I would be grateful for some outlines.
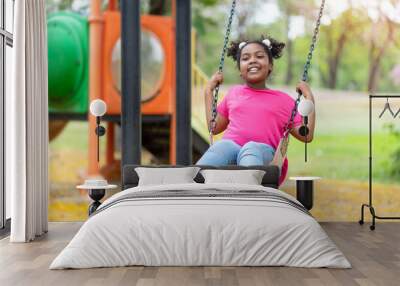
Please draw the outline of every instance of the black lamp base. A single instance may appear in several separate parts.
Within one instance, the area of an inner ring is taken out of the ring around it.
[[[94,212],[97,210],[97,209],[101,204],[100,200],[104,197],[105,193],[105,189],[90,189],[88,192],[90,198],[95,201],[89,206],[88,212],[89,216]]]

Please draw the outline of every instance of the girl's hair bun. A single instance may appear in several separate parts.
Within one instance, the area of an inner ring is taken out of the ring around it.
[[[227,50],[227,56],[232,58],[232,59],[236,61],[238,56],[240,55],[240,51],[239,44],[244,41],[231,41],[230,46]]]
[[[273,62],[273,59],[278,59],[282,56],[283,50],[286,44],[278,41],[271,37],[266,36],[262,36],[258,39],[248,40],[242,39],[235,41],[231,41],[230,45],[227,50],[227,56],[232,58],[233,60],[237,62],[238,67],[240,67],[240,62],[241,50],[247,45],[251,43],[256,43],[262,45],[265,49],[271,63]]]
[[[278,41],[272,38],[268,37],[266,37],[270,40],[271,44],[271,47],[270,52],[271,50],[271,55],[274,59],[278,59],[282,56],[283,50],[285,46],[285,43],[281,42]]]

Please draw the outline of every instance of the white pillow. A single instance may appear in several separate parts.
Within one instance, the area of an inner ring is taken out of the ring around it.
[[[140,167],[136,167],[135,170],[138,175],[139,179],[138,186],[157,185],[169,184],[190,183],[195,183],[194,179],[200,169],[199,167],[188,167],[168,168],[160,167],[162,168]]]
[[[255,170],[251,169],[247,170],[225,170],[207,169],[205,170],[201,170],[200,172],[204,178],[206,183],[233,183],[244,184],[261,185],[264,176],[266,172],[262,170]]]

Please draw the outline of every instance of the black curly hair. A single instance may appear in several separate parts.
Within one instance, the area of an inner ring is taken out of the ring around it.
[[[232,41],[229,48],[227,50],[227,56],[232,58],[237,64],[238,69],[240,69],[240,62],[241,52],[243,48],[243,46],[241,50],[238,45],[242,42],[245,42],[246,44],[247,45],[252,43],[256,43],[264,47],[266,54],[268,55],[269,61],[272,65],[274,59],[279,59],[282,55],[283,50],[285,46],[285,43],[277,41],[271,37],[267,36],[267,37],[262,36],[258,39],[243,39],[236,41]],[[268,39],[271,43],[271,48],[268,48],[262,41],[266,39]]]

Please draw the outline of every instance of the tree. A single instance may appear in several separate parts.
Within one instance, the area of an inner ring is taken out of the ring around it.
[[[361,36],[364,29],[366,28],[367,22],[364,12],[360,9],[352,7],[351,1],[349,1],[349,8],[340,14],[337,18],[330,20],[330,24],[326,25],[321,28],[321,32],[326,49],[326,60],[328,64],[328,69],[322,72],[321,76],[324,85],[332,89],[336,89],[338,82],[338,74],[340,65],[345,52],[346,47],[348,44]]]
[[[251,9],[251,7],[254,1],[250,0],[242,0],[244,1],[240,1],[239,5],[236,6],[236,10],[237,26],[236,30],[239,39],[245,39],[246,37],[246,31],[248,24],[249,26],[249,21],[254,15],[256,10],[255,9]]]
[[[285,23],[286,45],[287,62],[286,69],[285,84],[289,85],[292,83],[294,75],[294,40],[290,35],[293,17],[301,15],[307,18],[314,19],[313,11],[317,11],[313,1],[310,0],[306,1],[284,0],[277,1]]]
[[[382,34],[374,36],[371,36],[370,42],[369,53],[369,61],[368,86],[368,92],[374,93],[377,89],[380,70],[380,66],[382,59],[386,52],[388,48],[394,40],[394,23],[386,17],[374,27],[381,27],[380,30],[385,31],[382,38]],[[375,38],[381,38],[381,41],[380,41]]]
[[[162,0],[150,0],[148,13],[154,15],[163,15],[165,14],[167,9],[166,8],[170,6],[168,2],[170,1]]]
[[[369,35],[369,59],[368,82],[368,91],[373,94],[378,88],[379,75],[380,73],[382,60],[390,47],[394,44],[400,47],[399,38],[399,23],[400,19],[393,16],[390,12],[391,10],[396,11],[396,7],[400,9],[400,4],[395,1],[383,1],[378,3],[376,11],[377,15],[375,19],[371,19],[371,32]],[[383,5],[391,5],[391,9],[383,10]]]
[[[211,0],[198,0],[196,1],[192,1],[192,24],[196,31],[198,36],[201,37],[205,36],[208,28],[215,29],[223,25],[224,21],[220,21],[221,18],[218,15],[215,10],[220,6],[223,5],[225,1]],[[221,5],[220,2],[223,2]]]
[[[47,13],[50,13],[60,11],[66,11],[64,10],[77,12],[83,15],[87,15],[89,14],[90,0],[86,1],[82,0],[46,0],[46,7]],[[102,0],[102,4],[104,7],[108,4],[108,0]]]
[[[72,9],[72,7],[74,0],[46,0],[46,4],[47,10],[48,13],[57,11],[62,10],[68,10]]]
[[[216,25],[216,21],[213,17],[213,13],[205,13],[208,11],[207,8],[214,7],[220,4],[218,0],[198,0],[196,1],[192,1],[192,23],[196,30],[200,34],[204,34],[207,26],[209,25],[214,26]],[[177,0],[148,0],[142,2],[142,10],[146,13],[154,15],[166,15],[171,14],[172,10],[172,2]]]

